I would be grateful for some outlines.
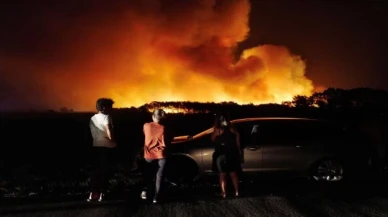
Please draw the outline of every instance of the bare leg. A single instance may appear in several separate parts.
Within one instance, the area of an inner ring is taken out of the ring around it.
[[[219,181],[221,190],[221,194],[224,199],[226,196],[226,173],[220,173],[219,176]]]
[[[236,172],[232,172],[231,171],[230,176],[232,180],[233,185],[235,190],[235,196],[238,196],[239,190],[239,181],[238,176]]]

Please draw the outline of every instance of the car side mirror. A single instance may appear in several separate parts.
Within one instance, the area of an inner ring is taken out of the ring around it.
[[[254,125],[251,131],[251,135],[257,134],[258,133],[258,129],[259,125]]]

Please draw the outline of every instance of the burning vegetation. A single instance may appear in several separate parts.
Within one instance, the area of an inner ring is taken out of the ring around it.
[[[109,11],[106,4],[95,4],[80,9],[83,15],[65,19],[75,5],[79,5],[79,1],[69,1],[67,8],[60,4],[51,3],[49,12],[44,4],[34,7],[34,14],[48,15],[52,19],[38,19],[42,16],[31,16],[30,20],[32,24],[41,26],[45,33],[55,35],[54,41],[42,42],[39,47],[40,53],[32,56],[14,55],[0,56],[0,65],[4,68],[1,78],[12,84],[18,84],[18,88],[7,90],[9,96],[3,104],[13,106],[55,108],[59,106],[68,106],[77,111],[94,110],[95,99],[103,96],[113,98],[117,107],[137,107],[153,101],[235,102],[241,104],[254,104],[277,103],[290,100],[297,95],[311,95],[314,88],[312,81],[306,77],[306,64],[304,60],[284,46],[264,44],[247,49],[238,54],[237,49],[240,43],[247,39],[250,30],[249,23],[250,5],[249,0],[225,0],[221,1],[195,0],[180,1],[176,0],[148,0],[142,1],[109,2]],[[192,112],[184,108],[165,108],[171,112]],[[18,72],[29,72],[22,75]]]

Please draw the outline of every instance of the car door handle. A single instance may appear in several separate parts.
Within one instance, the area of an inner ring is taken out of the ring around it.
[[[296,148],[304,148],[304,146],[297,145]]]
[[[255,146],[251,147],[248,147],[247,150],[254,151],[261,149],[261,147]]]

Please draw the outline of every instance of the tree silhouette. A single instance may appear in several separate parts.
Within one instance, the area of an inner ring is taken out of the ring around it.
[[[317,92],[309,97],[299,95],[294,97],[291,102],[284,102],[281,104],[288,106],[294,106],[299,108],[308,107],[315,107],[325,109],[339,109],[343,110],[354,109],[388,109],[388,92],[383,90],[377,90],[369,88],[357,88],[348,90],[337,88],[329,88],[321,92]]]
[[[279,111],[290,107],[301,108],[312,108],[330,110],[346,111],[349,110],[361,110],[370,111],[375,110],[379,112],[385,109],[388,109],[388,92],[383,90],[379,90],[368,88],[358,88],[346,90],[339,88],[329,88],[321,92],[317,92],[309,96],[298,95],[293,97],[292,101],[287,101],[280,104],[266,104],[256,105],[252,103],[243,105],[240,105],[234,102],[222,102],[218,103],[212,102],[200,102],[186,101],[174,102],[163,101],[165,102],[154,101],[143,105],[137,108],[133,107],[129,108],[124,108],[118,109],[124,112],[135,112],[148,113],[152,111],[156,108],[165,108],[175,113],[194,114],[201,114],[223,112],[230,112],[236,114],[260,114],[260,111]],[[68,111],[64,109],[61,111]]]
[[[73,112],[73,109],[70,109],[66,107],[61,107],[59,111],[62,113],[68,113]]]
[[[311,105],[311,100],[306,96],[298,95],[293,97],[293,101],[292,101],[294,106],[298,108],[306,108],[311,106],[312,104]]]
[[[310,100],[312,104],[314,107],[323,108],[327,108],[328,102],[328,100],[325,94],[321,93],[314,93],[310,98]]]

